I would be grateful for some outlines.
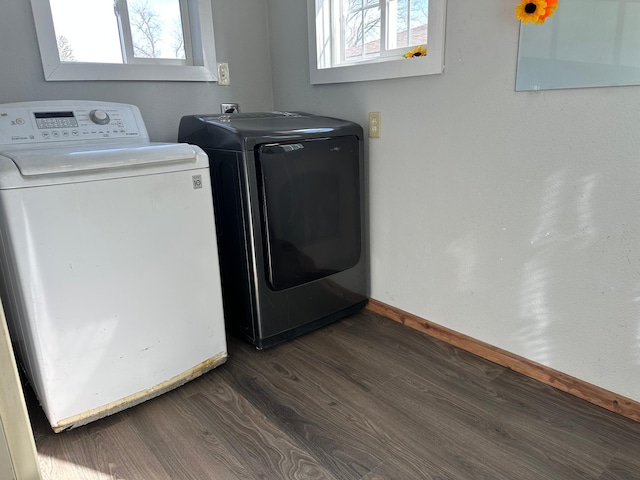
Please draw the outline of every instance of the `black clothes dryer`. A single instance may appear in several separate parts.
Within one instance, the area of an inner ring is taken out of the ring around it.
[[[296,112],[266,112],[185,116],[180,120],[179,141],[198,145],[208,154],[213,189],[226,326],[229,330],[247,339],[259,348],[267,347],[322,326],[359,310],[366,304],[368,287],[363,170],[363,131],[360,125],[348,121]]]

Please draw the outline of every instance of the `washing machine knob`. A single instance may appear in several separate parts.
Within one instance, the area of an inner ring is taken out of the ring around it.
[[[95,123],[100,125],[104,125],[109,123],[110,119],[109,115],[103,110],[92,110],[89,114],[90,119]]]

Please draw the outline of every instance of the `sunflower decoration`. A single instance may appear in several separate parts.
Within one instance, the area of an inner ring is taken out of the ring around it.
[[[558,6],[558,0],[546,0],[547,5],[546,10],[544,14],[540,15],[539,19],[539,23],[544,23],[545,20],[553,15]]]
[[[547,18],[553,15],[558,6],[558,0],[522,0],[516,7],[516,18],[520,20],[524,23],[528,23],[541,24],[545,22]]]
[[[420,45],[414,49],[404,54],[404,58],[409,58],[426,56],[427,54],[427,50],[424,46]]]

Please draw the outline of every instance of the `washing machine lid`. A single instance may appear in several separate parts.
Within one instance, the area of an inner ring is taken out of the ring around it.
[[[4,155],[12,159],[23,176],[32,176],[120,168],[152,164],[179,163],[193,163],[196,159],[196,154],[192,146],[187,144],[149,144],[136,146],[124,145],[118,148],[111,145],[103,149],[98,146],[86,147],[81,150],[77,147],[40,151],[17,152]]]
[[[0,152],[1,156],[6,157],[5,161],[0,162],[0,189],[28,186],[63,183],[156,173],[197,168],[205,168],[209,165],[205,154],[197,147],[188,144],[178,143],[110,144],[77,145],[55,148],[19,150]]]

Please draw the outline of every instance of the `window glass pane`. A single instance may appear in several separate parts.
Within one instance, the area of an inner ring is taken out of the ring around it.
[[[344,57],[345,62],[360,60],[366,58],[378,56],[380,51],[381,27],[381,13],[378,1],[365,0],[364,6],[362,0],[346,0],[347,8],[344,21]]]
[[[50,0],[50,3],[60,60],[64,62],[123,63],[117,19],[114,10],[113,0]]]
[[[362,17],[362,13],[360,10],[347,14],[344,32],[345,50],[345,60],[347,61],[361,58],[363,53],[362,44],[363,21]]]
[[[427,41],[428,11],[428,4],[429,0],[393,0],[389,2],[390,14],[388,44],[389,48],[397,48],[420,45],[425,45]]]
[[[185,59],[184,41],[179,0],[129,0],[128,5],[129,23],[130,21],[134,56],[140,58]]]
[[[364,18],[364,41],[365,57],[379,56],[380,51],[381,27],[381,16],[379,7],[365,9]]]
[[[354,11],[355,10],[360,10],[362,7],[362,0],[343,0],[343,5],[347,6],[346,7],[345,11],[350,12]]]
[[[411,0],[410,17],[409,45],[418,45],[427,43],[428,11],[428,0]]]

